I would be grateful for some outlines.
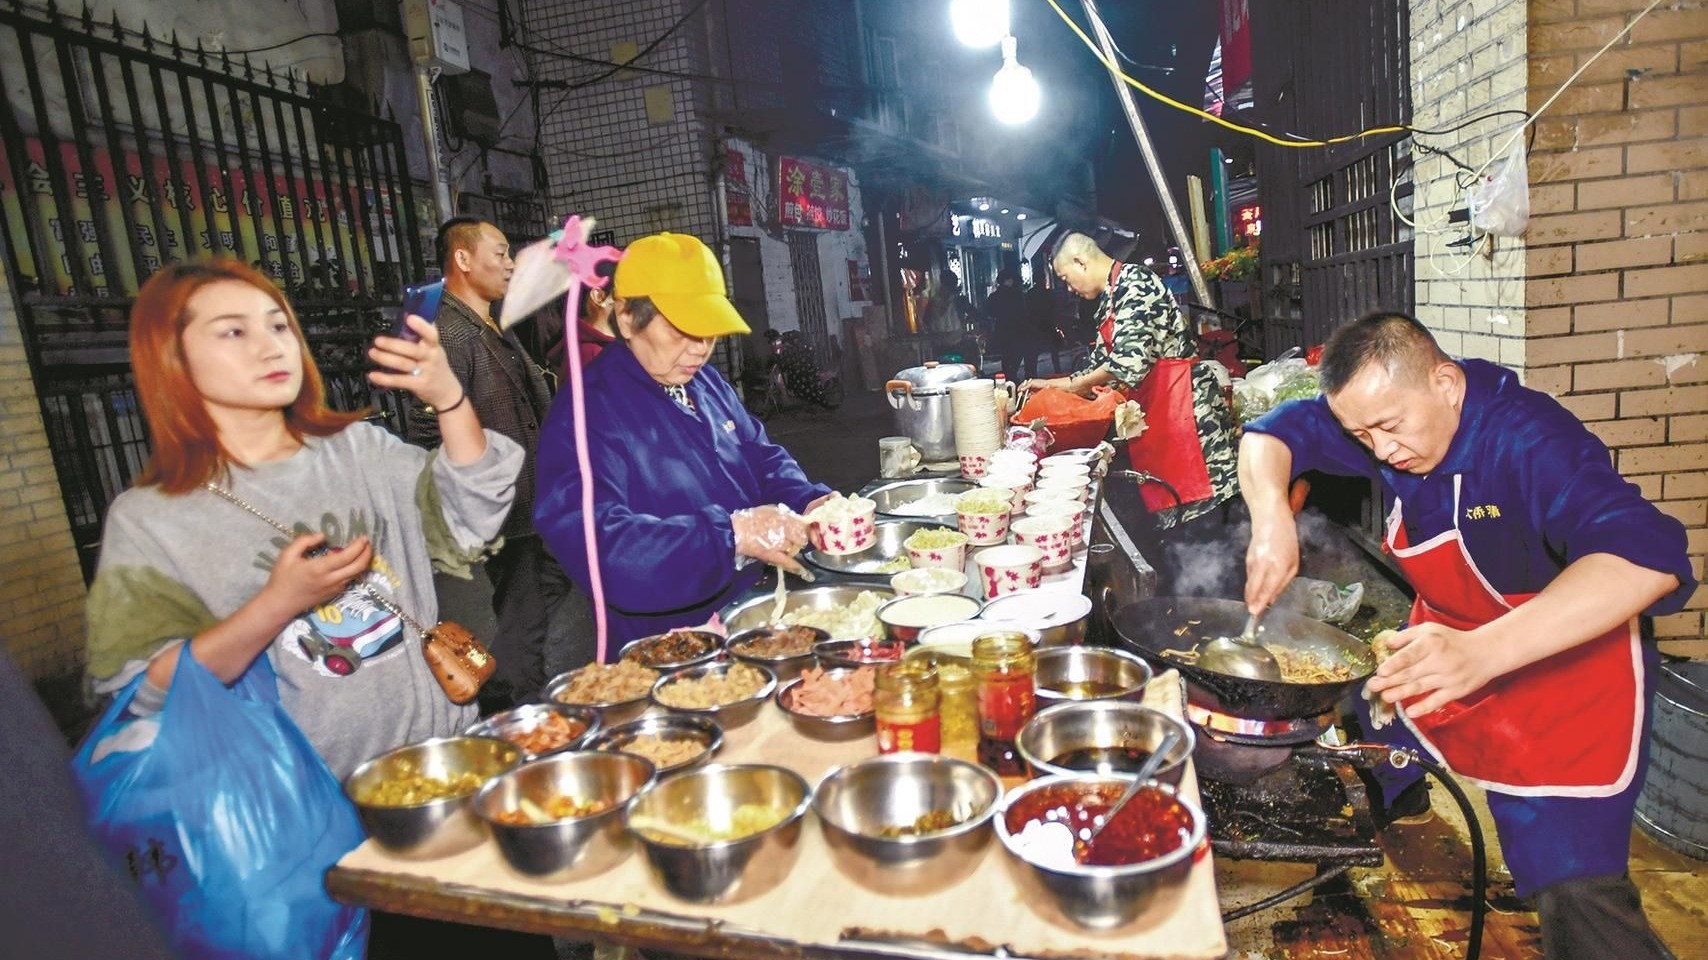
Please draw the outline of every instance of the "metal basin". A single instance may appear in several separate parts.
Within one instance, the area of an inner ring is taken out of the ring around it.
[[[823,716],[799,710],[793,699],[801,683],[800,677],[780,686],[774,698],[777,705],[800,733],[813,739],[828,741],[843,741],[873,735],[875,731],[875,708],[859,713]],[[824,672],[829,679],[842,680],[855,674],[860,667],[827,667]]]
[[[713,720],[725,731],[737,728],[753,720],[778,687],[776,676],[766,667],[749,663],[720,662],[680,670],[660,678],[653,688],[652,699],[655,704],[675,714],[701,717]],[[738,665],[746,666],[760,675],[761,683],[757,690],[739,699],[717,705],[702,707],[687,707],[668,703],[661,695],[669,687],[677,683],[724,677]]]
[[[775,674],[780,684],[794,680],[806,669],[817,664],[812,647],[829,639],[828,632],[810,627],[789,627],[765,626],[731,636],[726,648],[735,659],[765,667]],[[753,645],[771,641],[779,631],[795,631],[796,635],[809,638],[802,653],[784,653],[769,655],[756,652]]]
[[[629,752],[630,746],[638,737],[647,736],[668,741],[689,741],[700,746],[700,751],[688,759],[668,764],[652,761],[657,775],[662,777],[680,770],[708,763],[721,749],[723,738],[722,730],[716,721],[702,717],[670,714],[643,717],[609,728],[588,743],[587,750]]]
[[[840,585],[815,587],[789,591],[785,596],[784,613],[802,609],[826,610],[849,605],[862,593],[874,593],[884,600],[892,599],[895,593],[887,587]],[[732,634],[742,632],[774,622],[772,618],[775,602],[773,596],[768,593],[726,606],[721,612],[722,622]],[[857,636],[843,636],[835,639],[856,639],[879,636],[879,625],[874,617],[870,632]]]
[[[850,554],[827,555],[808,545],[800,555],[810,565],[831,574],[885,584],[893,574],[910,568],[906,562],[907,550],[902,544],[907,538],[920,529],[939,527],[943,525],[927,520],[882,520],[874,524],[876,541],[869,549]],[[886,565],[894,563],[899,557],[905,562],[897,569],[886,569]]]
[[[579,749],[599,733],[603,725],[600,713],[597,708],[554,703],[527,704],[494,714],[475,723],[465,730],[465,735],[494,737],[516,743],[524,748],[524,760],[531,760],[557,753]],[[580,732],[560,742],[536,751],[528,750],[522,741],[535,733],[554,715],[573,726],[580,726]]]
[[[925,497],[940,494],[958,495],[976,488],[975,482],[961,479],[942,478],[938,479],[901,481],[883,485],[864,495],[876,503],[876,512],[880,515],[912,520],[938,518],[946,522],[933,525],[955,526],[955,513],[952,508],[946,513],[927,516],[898,512],[908,504]]]
[[[966,877],[979,865],[990,835],[987,825],[1002,795],[1001,782],[993,772],[964,760],[928,754],[887,754],[844,766],[828,774],[816,789],[813,803],[838,870],[860,885],[885,894],[933,893]],[[883,829],[911,826],[919,817],[935,811],[947,811],[959,821],[948,828],[910,836],[883,836]]]
[[[1040,708],[1061,703],[1117,699],[1139,700],[1152,676],[1152,669],[1143,659],[1120,650],[1085,646],[1043,648],[1036,652],[1036,687]]]
[[[811,788],[798,773],[773,765],[713,765],[687,771],[656,783],[641,792],[628,807],[626,820],[644,848],[654,879],[671,895],[693,902],[734,902],[749,899],[778,886],[797,861],[801,822],[810,804]],[[770,828],[736,839],[699,843],[665,840],[635,829],[637,823],[652,820],[677,828],[697,821],[719,830],[731,826],[735,810],[746,804],[768,806],[785,813],[781,821]]]
[[[1202,812],[1188,802],[1180,801],[1190,814],[1192,825],[1190,836],[1180,848],[1157,858],[1124,866],[1044,865],[1018,843],[1008,820],[1009,813],[1017,804],[1037,791],[1065,785],[1081,790],[1111,783],[1124,790],[1128,782],[1118,778],[1085,775],[1070,777],[1047,777],[1029,782],[1008,793],[994,817],[997,835],[1011,856],[1028,904],[1048,916],[1052,909],[1073,924],[1100,931],[1125,926],[1155,908],[1159,914],[1169,908],[1168,900],[1177,897],[1190,871],[1194,853],[1204,842],[1206,823]],[[1154,788],[1178,799],[1173,786],[1153,783]]]
[[[388,853],[408,859],[429,860],[451,855],[478,845],[486,836],[485,828],[471,810],[474,788],[462,795],[410,805],[379,805],[365,801],[371,792],[387,781],[416,776],[445,780],[470,772],[484,781],[509,771],[521,762],[524,753],[517,745],[496,738],[464,736],[432,739],[392,750],[359,766],[344,782],[345,794],[354,802],[365,831]]]
[[[519,873],[537,879],[563,880],[592,876],[607,870],[633,851],[633,842],[624,827],[622,813],[627,802],[655,778],[653,764],[639,757],[621,753],[582,752],[556,755],[524,765],[487,783],[474,799],[473,812],[488,825],[505,862]],[[543,811],[553,799],[568,796],[583,802],[607,803],[606,809],[590,815],[522,825],[503,822],[500,817],[522,809],[523,799]]]
[[[1195,735],[1190,727],[1166,714],[1140,704],[1113,700],[1067,703],[1041,710],[1023,727],[1015,745],[1034,776],[1073,775],[1094,772],[1130,780],[1132,772],[1161,744],[1169,728],[1180,735],[1169,757],[1154,776],[1159,781],[1178,785],[1184,774],[1187,760],[1195,748]],[[1052,761],[1083,751],[1073,767],[1058,765]]]

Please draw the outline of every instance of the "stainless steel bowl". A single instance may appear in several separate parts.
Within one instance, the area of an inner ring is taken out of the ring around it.
[[[897,597],[880,606],[875,613],[887,638],[911,644],[917,642],[923,630],[946,623],[957,622],[978,616],[982,606],[979,600],[960,594],[928,594]],[[933,618],[920,615],[928,611],[941,614]]]
[[[799,774],[779,766],[713,764],[661,780],[639,793],[627,809],[627,822],[643,846],[654,877],[670,894],[692,902],[734,902],[751,898],[778,886],[797,860],[801,823],[811,801],[811,787]],[[702,843],[661,840],[636,827],[649,820],[674,828],[697,821],[716,829],[729,829],[736,810],[745,804],[764,805],[786,813],[779,823],[757,833],[735,839]]]
[[[942,493],[957,495],[976,488],[976,483],[962,479],[941,478],[942,479],[912,480],[886,484],[864,495],[875,502],[877,514],[906,519],[922,519],[915,515],[898,513],[899,508],[925,497]],[[951,509],[947,514],[938,515],[938,519],[947,519],[949,526],[954,526],[955,512]]]
[[[820,662],[825,668],[842,667],[876,666],[888,663],[900,662],[905,654],[905,645],[902,641],[880,640],[834,640],[819,644],[814,650]]]
[[[589,877],[609,869],[633,851],[633,841],[625,829],[622,813],[629,799],[655,779],[653,764],[641,758],[623,753],[580,752],[559,754],[523,765],[488,782],[474,798],[473,812],[488,825],[504,860],[519,873],[537,879],[563,880]],[[500,821],[500,816],[522,809],[523,798],[543,811],[552,799],[567,796],[583,802],[600,802],[610,805],[596,814],[518,826]]]
[[[810,546],[802,550],[801,556],[810,565],[824,571],[845,577],[870,580],[879,583],[887,583],[889,577],[900,570],[909,569],[908,554],[903,542],[915,532],[921,529],[938,527],[938,523],[922,520],[882,520],[874,524],[876,540],[873,545],[859,552],[839,555],[825,554]],[[904,564],[898,569],[885,569],[886,565],[893,564],[900,557]]]
[[[690,740],[702,745],[702,751],[691,759],[667,765],[654,764],[659,777],[709,762],[721,748],[723,741],[722,729],[716,721],[704,717],[667,714],[645,717],[609,728],[588,743],[586,749],[601,751],[622,751],[638,737],[648,735],[667,740]]]
[[[990,600],[980,614],[980,618],[1018,624],[1039,634],[1039,645],[1046,648],[1082,644],[1086,637],[1093,605],[1090,599],[1084,595],[1053,591],[1025,591]]]
[[[674,713],[715,719],[723,730],[727,731],[742,726],[755,718],[763,705],[773,694],[777,686],[776,676],[767,668],[753,664],[743,664],[761,674],[762,684],[757,691],[739,700],[715,706],[701,708],[676,706],[665,702],[660,693],[673,683],[727,675],[737,664],[729,662],[719,662],[680,670],[660,678],[653,688],[651,696],[654,703]]]
[[[892,599],[895,593],[886,586],[839,585],[814,587],[789,591],[785,595],[783,613],[803,609],[827,610],[852,604],[861,593],[874,593],[884,600]],[[733,634],[772,623],[775,600],[769,592],[725,607],[720,614],[725,627]],[[869,636],[877,636],[881,628],[874,619]],[[838,637],[835,639],[859,639],[854,637]]]
[[[990,836],[987,826],[1003,793],[998,776],[978,765],[950,757],[912,753],[881,755],[836,769],[819,782],[812,801],[837,868],[860,885],[886,894],[930,893],[961,880],[977,867]],[[959,821],[946,829],[912,836],[886,837],[881,832],[886,828],[911,826],[919,817],[933,811],[947,811]]]
[[[636,639],[624,645],[620,650],[619,659],[634,659],[642,665],[659,671],[668,671],[709,662],[718,656],[723,649],[724,637],[708,630],[682,629]],[[640,655],[649,645],[662,643],[670,634],[687,634],[692,636],[705,648],[702,652],[686,657],[670,659],[660,659],[656,662]]]
[[[1173,728],[1180,737],[1154,778],[1178,786],[1195,746],[1195,736],[1190,726],[1160,711],[1136,703],[1113,700],[1061,704],[1041,710],[1021,728],[1016,748],[1035,776],[1075,775],[1093,772],[1130,780],[1137,767],[1163,742],[1167,730]],[[1072,768],[1054,762],[1077,751],[1088,751],[1090,755],[1078,759]]]
[[[1062,703],[1104,700],[1139,700],[1153,673],[1148,664],[1136,655],[1115,649],[1083,646],[1043,648],[1036,652],[1035,686],[1040,707]]]
[[[775,695],[776,704],[790,720],[799,732],[813,739],[828,741],[843,741],[875,734],[875,708],[862,713],[831,716],[820,716],[798,711],[793,698],[802,681],[798,678],[781,685]],[[855,674],[857,667],[831,667],[824,670],[825,675],[833,679],[839,679]]]
[[[728,652],[737,660],[762,666],[772,671],[780,683],[785,683],[796,678],[806,669],[816,664],[816,657],[812,649],[816,644],[831,639],[826,631],[810,627],[786,627],[773,625],[760,627],[732,636],[727,645]],[[746,649],[750,644],[765,639],[774,630],[804,631],[812,635],[813,640],[804,653],[793,655],[767,656],[754,653]]]
[[[363,800],[385,781],[419,775],[444,780],[470,772],[485,781],[511,770],[522,761],[523,751],[515,745],[495,738],[462,736],[432,739],[392,750],[361,764],[345,781],[344,791],[355,805],[365,830],[379,845],[395,856],[421,860],[434,859],[461,852],[478,844],[485,836],[485,829],[470,809],[475,790],[459,796],[406,806],[381,806]]]
[[[635,718],[645,711],[650,704],[650,688],[637,696],[619,701],[567,704],[565,705],[590,707],[599,711],[603,724],[607,727]],[[577,671],[572,670],[553,678],[546,687],[544,693],[545,699],[551,703],[565,703],[559,696],[568,687]],[[659,671],[662,677],[666,671]]]
[[[476,722],[463,732],[468,736],[486,736],[517,742],[513,737],[525,735],[536,729],[551,715],[555,715],[572,724],[582,726],[582,731],[557,746],[535,753],[524,748],[524,761],[562,752],[579,749],[600,732],[604,723],[597,708],[554,703],[524,704]]]
[[[1081,790],[1111,783],[1124,790],[1128,782],[1119,778],[1083,775],[1068,777],[1047,777],[1029,782],[1007,793],[994,817],[997,835],[1012,857],[1023,888],[1033,894],[1035,907],[1051,906],[1072,923],[1092,929],[1112,929],[1133,922],[1155,904],[1160,913],[1165,903],[1177,897],[1190,871],[1194,854],[1204,842],[1206,822],[1201,810],[1183,800],[1179,800],[1190,814],[1192,826],[1188,840],[1178,849],[1155,859],[1125,866],[1044,865],[1033,860],[1034,854],[1022,849],[1011,832],[1008,815],[1015,806],[1035,792],[1064,784]],[[1172,784],[1154,784],[1154,788],[1179,799]]]

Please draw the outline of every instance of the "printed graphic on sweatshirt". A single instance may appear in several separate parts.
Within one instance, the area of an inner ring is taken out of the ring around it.
[[[291,621],[279,637],[284,650],[313,666],[317,673],[331,677],[347,676],[355,672],[363,662],[385,654],[403,643],[403,625],[399,618],[375,601],[368,592],[351,587],[336,597]],[[318,529],[298,522],[291,538],[275,535],[267,550],[256,555],[255,566],[271,573],[282,550],[297,536],[312,532],[324,532],[327,544],[336,550],[359,536],[368,535],[375,546],[371,567],[361,583],[391,599],[402,582],[379,547],[384,543],[385,521],[372,522],[365,510],[354,509],[345,521],[330,512],[321,516]]]

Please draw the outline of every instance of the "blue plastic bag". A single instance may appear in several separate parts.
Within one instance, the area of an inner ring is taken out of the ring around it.
[[[358,960],[365,955],[369,920],[364,910],[335,903],[324,890],[323,873],[365,838],[357,816],[333,775],[279,703],[275,671],[264,654],[228,689],[183,648],[163,711],[141,720],[125,712],[144,677],[136,678],[117,697],[78,750],[71,765],[92,831],[117,867],[133,878],[175,947],[185,958],[252,958]],[[144,725],[158,722],[158,733],[146,746],[135,747]]]

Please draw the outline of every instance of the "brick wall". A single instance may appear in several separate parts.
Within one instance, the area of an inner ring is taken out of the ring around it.
[[[1652,12],[1583,75],[1538,122],[1529,166],[1533,218],[1529,229],[1527,381],[1556,395],[1614,450],[1617,468],[1663,510],[1686,524],[1696,574],[1700,579],[1708,546],[1708,2],[1670,0]],[[1529,101],[1534,109],[1645,6],[1644,0],[1532,0],[1529,21]],[[1656,621],[1664,649],[1708,657],[1703,620],[1708,591],[1699,587],[1686,612]]]
[[[1474,168],[1482,166],[1523,118],[1516,115],[1492,118],[1444,136],[1418,136],[1417,142],[1438,152],[1413,147],[1413,200],[1416,312],[1451,355],[1486,359],[1522,370],[1526,351],[1526,253],[1524,241],[1500,238],[1476,251],[1447,245],[1464,234],[1462,225],[1448,225],[1448,212],[1465,206],[1466,196],[1457,179],[1463,172],[1452,160]],[[1425,129],[1448,128],[1478,114],[1526,108],[1526,0],[1411,0],[1410,9],[1413,125]]]
[[[85,589],[23,344],[6,271],[0,271],[0,642],[27,675],[38,678],[77,673],[81,668],[84,629],[83,612]]]

